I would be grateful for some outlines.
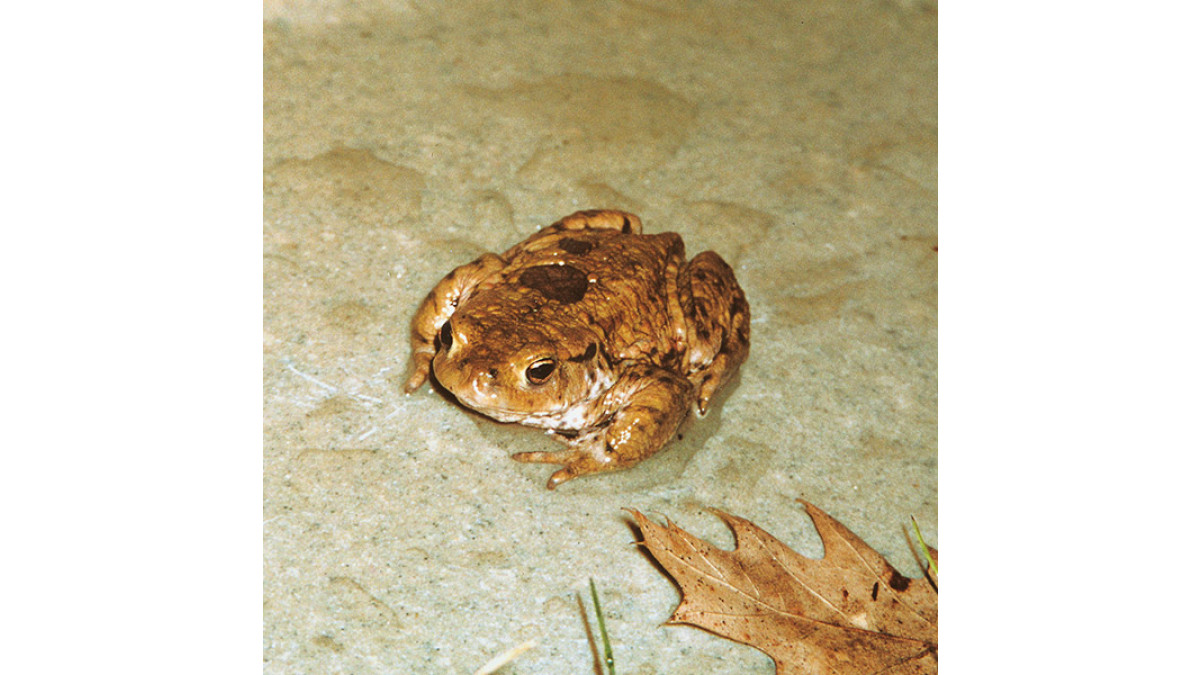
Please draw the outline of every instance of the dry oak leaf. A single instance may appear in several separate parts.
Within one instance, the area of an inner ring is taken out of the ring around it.
[[[668,521],[664,527],[631,510],[645,539],[641,543],[674,579],[683,592],[683,599],[666,623],[693,625],[761,650],[775,661],[777,674],[912,674],[937,672],[937,591],[927,580],[906,578],[847,528],[811,504],[802,501],[824,543],[825,555],[820,560],[804,557],[747,520],[713,509],[735,534],[735,550],[725,551],[688,533]]]

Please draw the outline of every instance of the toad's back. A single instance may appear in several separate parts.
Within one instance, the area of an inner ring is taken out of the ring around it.
[[[481,284],[475,293],[458,308],[461,318],[488,322],[491,329],[501,329],[507,324],[534,322],[548,332],[576,330],[586,326],[598,333],[608,354],[616,360],[645,359],[660,365],[676,366],[687,336],[677,290],[678,270],[684,259],[684,244],[675,232],[652,235],[628,234],[613,230],[546,232],[511,249],[500,257],[508,264]]]

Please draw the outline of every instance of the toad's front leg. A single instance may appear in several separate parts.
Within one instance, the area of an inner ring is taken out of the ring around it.
[[[476,286],[489,276],[503,267],[503,262],[498,256],[489,253],[472,262],[457,268],[444,277],[429,293],[418,310],[413,320],[411,330],[411,341],[410,374],[404,387],[405,393],[412,393],[426,381],[431,367],[431,362],[437,350],[437,339],[439,332],[454,312],[460,302],[464,300]]]
[[[511,456],[516,461],[565,465],[550,477],[546,488],[553,489],[563,482],[588,474],[618,470],[630,467],[654,454],[668,442],[686,417],[694,397],[692,384],[685,378],[675,373],[649,365],[634,367],[622,375],[601,402],[602,416],[596,433],[585,434],[572,442],[569,449],[556,452],[521,452]]]

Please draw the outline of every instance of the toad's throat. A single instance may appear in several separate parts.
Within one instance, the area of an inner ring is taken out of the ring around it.
[[[467,400],[466,397],[456,395],[456,399],[464,406],[484,415],[503,423],[518,423],[522,425],[558,431],[577,431],[589,427],[594,398],[573,404],[561,404],[553,408],[539,411],[521,410],[494,403]]]

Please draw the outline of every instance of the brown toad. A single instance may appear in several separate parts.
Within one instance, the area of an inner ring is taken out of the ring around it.
[[[427,296],[413,320],[411,373],[404,390],[411,394],[427,380],[431,367],[438,382],[466,406],[492,418],[548,429],[570,446],[559,452],[521,452],[512,456],[517,461],[565,465],[549,478],[548,489],[581,475],[628,468],[663,448],[684,420],[693,403],[704,414],[714,393],[733,376],[749,351],[750,309],[730,267],[715,252],[707,251],[687,262],[681,237],[674,233],[643,235],[639,217],[619,211],[595,210],[577,212],[543,229],[499,256],[490,253],[449,273]]]

